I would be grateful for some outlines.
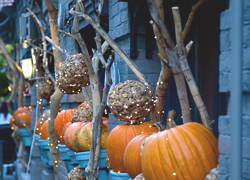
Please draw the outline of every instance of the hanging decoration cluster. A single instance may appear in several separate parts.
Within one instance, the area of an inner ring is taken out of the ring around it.
[[[110,107],[111,111],[114,115],[114,116],[122,121],[140,121],[138,122],[142,121],[149,115],[153,108],[155,103],[156,103],[156,99],[154,98],[153,93],[148,86],[144,84],[141,82],[133,80],[128,80],[126,81],[118,84],[114,87],[113,87],[108,96],[108,106]]]
[[[73,123],[74,122],[87,122],[92,120],[93,111],[91,102],[85,101],[80,105],[79,105],[76,111],[72,116],[71,122]]]
[[[46,80],[42,79],[44,80],[39,80],[38,85],[38,89],[40,90],[38,90],[40,97],[45,99],[49,100],[51,96],[54,92],[54,86],[52,81],[50,80]]]
[[[70,94],[76,94],[80,92],[81,92],[82,88],[89,85],[89,79],[88,70],[86,64],[84,63],[84,59],[82,54],[78,54],[70,56],[69,56],[59,69],[58,73],[56,75],[56,83],[59,88],[63,93]]]

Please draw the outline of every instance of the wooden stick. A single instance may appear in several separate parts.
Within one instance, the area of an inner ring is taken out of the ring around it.
[[[191,27],[192,22],[195,14],[197,11],[201,6],[202,5],[204,4],[206,0],[199,0],[196,4],[192,6],[192,9],[189,15],[183,31],[182,33],[183,41],[185,41],[185,39],[186,39]]]
[[[47,36],[45,36],[45,39],[56,49],[67,56],[69,56],[68,52],[64,49],[63,50],[60,46],[53,42],[54,41]]]
[[[58,14],[57,10],[54,5],[52,0],[45,0],[46,6],[47,6],[49,19],[50,25],[50,31],[53,42],[57,45],[60,46],[60,39],[58,29],[57,22]],[[56,68],[57,69],[58,69],[62,61],[62,57],[60,51],[57,50],[59,49],[54,49],[53,47],[53,51],[55,62],[55,72],[57,72]]]
[[[156,37],[156,40],[159,52],[159,55],[162,60],[161,63],[161,69],[156,86],[155,93],[156,98],[157,96],[157,101],[154,110],[152,114],[152,118],[153,122],[158,122],[162,120],[163,110],[164,109],[165,97],[168,85],[168,82],[170,78],[172,73],[170,68],[168,66],[168,58],[166,55],[167,48],[165,42],[162,37],[160,32],[158,28],[153,21],[151,21],[152,27],[153,25],[153,30]]]
[[[188,98],[187,89],[184,77],[180,69],[178,60],[178,56],[176,56],[175,51],[168,53],[170,63],[169,64],[174,74],[175,83],[176,85],[177,93],[179,100],[182,113],[183,121],[183,123],[191,122],[191,118],[190,107]],[[174,20],[175,28],[175,33],[177,44],[177,52],[179,51],[179,47],[181,47],[183,43],[182,36],[181,37],[182,28],[180,15],[179,8],[177,7],[173,7],[172,10]]]
[[[201,118],[202,122],[206,127],[211,129],[210,125],[211,125],[210,121],[211,121],[206,107],[204,101],[203,101],[199,92],[199,90],[192,73],[187,61],[187,57],[185,56],[181,56],[179,59],[181,67],[181,69],[184,75],[188,85],[191,93],[193,97],[195,103],[199,111]]]
[[[31,15],[35,21],[36,23],[37,24],[42,36],[42,40],[43,52],[43,58],[42,63],[43,61],[43,67],[47,75],[49,76],[53,83],[55,83],[55,79],[54,78],[49,71],[48,67],[47,58],[47,45],[45,37],[45,33],[42,25],[40,21],[33,11],[31,11],[28,7],[27,10]]]
[[[162,32],[161,33],[165,40],[167,44],[167,47],[170,48],[174,48],[174,46],[175,46],[173,41],[170,36],[170,34],[163,21],[159,16],[160,13],[158,12],[159,8],[156,7],[156,5],[155,0],[147,0],[148,4],[147,2],[150,12],[151,16],[153,19],[153,20]]]
[[[137,66],[131,61],[125,53],[116,43],[103,29],[100,25],[95,23],[93,19],[88,15],[86,13],[84,9],[81,10],[83,10],[81,13],[76,11],[71,10],[70,13],[76,16],[80,16],[84,18],[87,22],[91,24],[94,29],[102,36],[102,38],[106,40],[109,44],[115,51],[125,62],[135,74],[140,81],[146,84],[148,84],[143,74],[139,71]]]

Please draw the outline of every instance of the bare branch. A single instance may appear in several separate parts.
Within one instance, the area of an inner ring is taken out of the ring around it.
[[[158,12],[159,10],[156,5],[154,0],[147,0],[149,9],[150,11],[151,16],[153,19],[153,20],[162,32],[161,33],[167,43],[167,47],[169,48],[173,48],[174,46],[173,40],[171,38],[168,30],[165,25],[163,21],[160,17]]]
[[[199,0],[196,4],[192,6],[192,8],[191,12],[190,12],[186,23],[184,29],[182,33],[183,41],[185,41],[185,39],[186,39],[191,27],[192,22],[195,14],[200,7],[207,1],[205,0]]]
[[[180,14],[179,9],[179,7],[172,7],[172,11],[174,20],[175,28],[175,32],[176,42],[178,46],[179,46],[183,44],[182,35],[182,27]]]
[[[115,51],[115,52],[119,54],[121,58],[125,61],[130,68],[135,74],[139,80],[147,84],[146,80],[143,74],[139,71],[137,67],[124,52],[116,43],[103,29],[99,24],[96,24],[94,20],[88,15],[86,13],[84,9],[82,9],[82,13],[80,12],[75,11],[71,10],[70,13],[76,16],[80,16],[84,18],[87,22],[91,24],[94,29],[102,36],[102,38],[106,40],[109,44]]]
[[[42,40],[43,52],[43,58],[42,63],[43,61],[43,67],[46,73],[50,78],[53,82],[54,84],[55,80],[54,78],[49,71],[48,67],[47,58],[47,44],[45,38],[45,33],[42,25],[40,21],[37,16],[36,16],[34,12],[32,12],[28,7],[27,10],[31,15],[34,19],[36,23],[37,24],[42,36]]]
[[[56,49],[67,56],[69,56],[68,52],[64,49],[63,49],[55,43],[54,43],[52,39],[51,39],[47,36],[45,36],[45,39]]]
[[[52,39],[55,44],[59,46],[60,44],[60,39],[57,24],[58,13],[57,10],[54,5],[52,0],[45,0],[46,5],[48,9],[48,13],[50,25],[50,31]],[[59,68],[60,65],[62,61],[62,57],[60,51],[57,49],[53,49],[53,51],[55,62],[55,69]],[[56,69],[55,72],[57,72]]]
[[[191,40],[186,46],[186,51],[188,55],[190,51],[194,42]]]

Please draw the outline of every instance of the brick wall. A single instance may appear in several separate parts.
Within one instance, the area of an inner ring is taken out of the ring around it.
[[[242,158],[243,176],[243,180],[250,180],[250,116],[250,58],[250,1],[244,0],[244,12],[243,17],[244,21],[243,32],[243,88],[243,108],[242,131],[243,156]],[[219,75],[220,86],[219,88],[220,92],[229,92],[230,90],[231,63],[234,59],[231,58],[231,40],[230,36],[231,30],[231,16],[232,14],[230,8],[221,13],[220,36],[220,77]],[[230,151],[231,147],[230,124],[230,111],[233,111],[230,107],[230,103],[229,101],[228,111],[228,115],[220,116],[219,121],[219,149],[220,155],[219,159],[220,175],[220,180],[226,180],[230,179],[231,158]]]

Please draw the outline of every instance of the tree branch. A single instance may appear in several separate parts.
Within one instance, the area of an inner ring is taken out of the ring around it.
[[[191,26],[194,16],[197,11],[206,1],[207,0],[199,0],[196,4],[192,6],[192,9],[189,15],[183,31],[182,34],[183,40],[184,42],[187,37],[188,32],[189,33]]]
[[[94,29],[102,36],[102,38],[106,40],[109,44],[115,51],[127,64],[133,72],[134,72],[138,79],[144,83],[148,84],[143,74],[139,71],[137,67],[128,57],[124,52],[116,43],[103,29],[99,24],[96,24],[94,20],[88,15],[86,13],[83,6],[82,12],[78,12],[76,11],[70,10],[70,14],[72,14],[75,16],[79,16],[84,18],[87,22],[91,24]]]
[[[48,75],[54,84],[55,80],[54,78],[49,71],[48,67],[47,58],[47,44],[45,38],[45,33],[42,25],[40,21],[37,16],[36,16],[34,12],[32,12],[28,7],[27,10],[31,15],[35,21],[39,29],[42,36],[42,40],[43,52],[43,58],[42,63],[43,61],[43,67],[47,75]]]

